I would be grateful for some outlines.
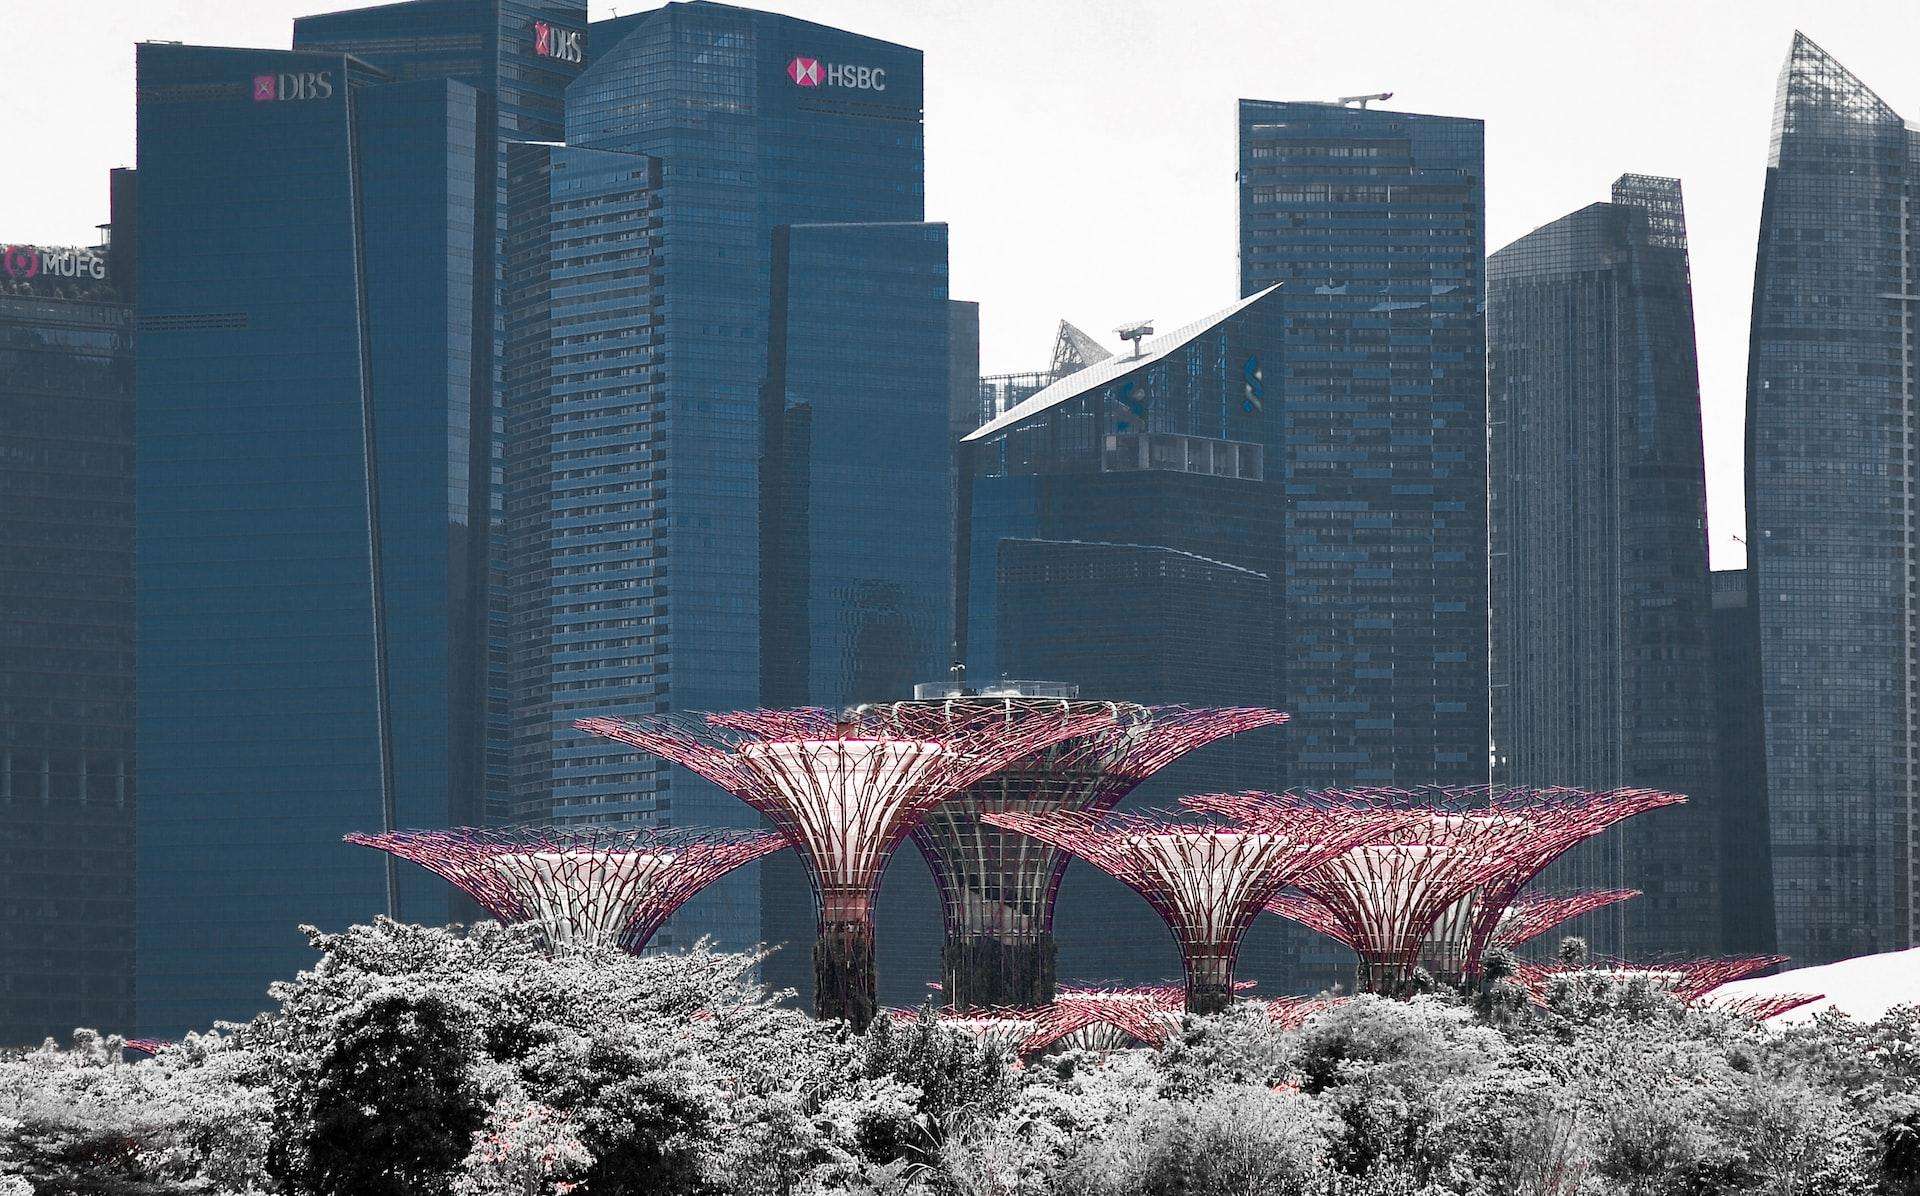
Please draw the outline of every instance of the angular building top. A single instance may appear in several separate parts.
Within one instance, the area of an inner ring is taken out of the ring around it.
[[[1756,258],[1747,397],[1747,543],[1759,636],[1778,943],[1802,965],[1896,949],[1915,943],[1916,837],[1920,825],[1920,537],[1916,536],[1913,432],[1920,392],[1911,346],[1920,331],[1920,300],[1911,248],[1920,230],[1910,197],[1920,180],[1920,137],[1881,98],[1805,35],[1796,32],[1780,80]]]
[[[968,435],[965,442],[980,442],[1106,386],[1116,388],[1109,397],[1123,408],[1132,406],[1137,420],[1145,421],[1146,395],[1135,398],[1129,388],[1151,386],[1152,378],[1147,373],[1174,353],[1222,325],[1278,289],[1278,283],[1174,331],[1140,343],[1136,356],[1117,356],[1110,354],[1046,387]],[[1252,392],[1252,372],[1262,369],[1256,355],[1251,361],[1244,380],[1248,390],[1242,397],[1242,414],[1252,416],[1261,408]],[[1223,401],[1220,405],[1222,439],[1230,421],[1226,417],[1232,404]],[[1070,326],[1063,321],[1061,339],[1066,340]],[[1062,357],[1056,349],[1056,363]]]

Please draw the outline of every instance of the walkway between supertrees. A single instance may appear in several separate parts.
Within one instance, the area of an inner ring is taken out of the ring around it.
[[[1206,795],[1182,799],[1189,808],[1224,815],[1252,829],[1281,824],[1301,803],[1385,818],[1381,834],[1292,882],[1318,909],[1282,898],[1280,912],[1313,926],[1351,947],[1359,957],[1359,988],[1388,995],[1406,995],[1422,963],[1438,977],[1460,984],[1477,983],[1486,949],[1523,887],[1568,849],[1628,816],[1686,800],[1678,795],[1638,788],[1596,792],[1563,788],[1433,786],[1420,789],[1360,788],[1269,794]],[[1297,915],[1313,912],[1319,924]]]
[[[1083,858],[1140,893],[1166,921],[1180,948],[1186,972],[1186,1009],[1197,1014],[1215,1013],[1230,1005],[1239,945],[1257,913],[1283,884],[1330,861],[1377,831],[1375,816],[1367,812],[1298,803],[1260,828],[1188,823],[1111,813],[1101,816],[1069,811],[1043,816],[994,812],[983,816],[987,823],[1026,834]]]
[[[862,1030],[877,1013],[872,906],[891,853],[930,809],[981,778],[1060,742],[1094,732],[1113,720],[1110,709],[1059,711],[1054,717],[1010,720],[995,708],[972,718],[951,719],[935,712],[802,709],[579,721],[576,726],[673,761],[708,779],[765,815],[800,852],[816,897],[820,931],[815,946],[815,1013],[822,1018],[843,1018]]]
[[[1107,712],[1111,719],[1088,733],[1053,744],[973,783],[962,793],[933,807],[913,832],[914,842],[928,863],[942,896],[945,934],[942,952],[943,989],[955,1009],[1043,1005],[1055,995],[1057,950],[1053,930],[1056,896],[1071,855],[1047,843],[983,822],[986,813],[1047,814],[1064,810],[1100,813],[1112,809],[1151,776],[1186,755],[1219,739],[1287,722],[1287,714],[1266,708],[1196,708],[1025,696],[992,695],[929,699],[870,707],[882,719],[898,714],[918,726],[929,717],[965,725],[987,715],[1013,722],[1057,719],[1064,713]]]
[[[637,954],[680,905],[727,872],[789,845],[782,835],[750,830],[704,830],[658,827],[553,827],[523,826],[347,835],[347,842],[383,850],[415,863],[442,877],[504,923],[535,922],[554,952],[615,945]]]

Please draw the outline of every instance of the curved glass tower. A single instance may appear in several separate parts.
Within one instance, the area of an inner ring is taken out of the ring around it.
[[[1913,810],[1920,749],[1920,563],[1914,499],[1916,278],[1920,136],[1869,88],[1804,35],[1796,33],[1779,87],[1757,255],[1749,362],[1747,470],[1751,599],[1759,624],[1779,947],[1803,965],[1903,947],[1913,942]]]

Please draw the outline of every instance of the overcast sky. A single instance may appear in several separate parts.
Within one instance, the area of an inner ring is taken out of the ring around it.
[[[1043,367],[1061,316],[1110,342],[1116,323],[1147,316],[1170,328],[1236,298],[1234,100],[1314,98],[1393,90],[1392,108],[1487,120],[1489,250],[1606,194],[1612,178],[1629,171],[1681,177],[1686,195],[1700,345],[1715,564],[1740,564],[1740,445],[1749,296],[1773,94],[1793,29],[1801,27],[1907,116],[1920,120],[1920,4],[1913,0],[1709,0],[1563,0],[1524,2],[1209,0],[761,0],[761,6],[916,46],[927,52],[928,218],[952,223],[952,294],[981,301],[983,370],[999,372]],[[0,188],[0,241],[85,244],[106,214],[105,170],[133,160],[132,43],[143,38],[284,48],[294,15],[357,5],[325,0],[0,0],[13,50],[0,77],[0,123],[11,168]],[[593,0],[593,18],[652,7],[638,0]]]

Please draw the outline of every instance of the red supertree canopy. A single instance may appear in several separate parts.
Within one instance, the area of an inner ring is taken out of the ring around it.
[[[983,823],[982,814],[1002,812],[1041,814],[1062,810],[1103,812],[1115,806],[1149,777],[1175,760],[1218,739],[1287,721],[1285,713],[1261,708],[1210,709],[1041,699],[971,697],[933,702],[898,703],[881,711],[934,706],[950,717],[971,720],[988,711],[1012,718],[1057,717],[1057,710],[1083,707],[1109,710],[1112,718],[1090,733],[1052,745],[975,782],[964,793],[935,807],[912,834],[942,889],[950,931],[978,933],[1013,940],[1044,933],[1052,927],[1053,902],[1069,856],[1051,845]]]
[[[1505,912],[1526,883],[1568,848],[1627,814],[1683,799],[1653,791],[1623,790],[1600,794],[1576,790],[1485,787],[1431,787],[1413,790],[1366,788],[1280,794],[1207,795],[1184,800],[1190,808],[1222,814],[1253,828],[1281,823],[1304,802],[1382,818],[1379,833],[1292,882],[1302,895],[1287,894],[1269,908],[1344,942],[1360,956],[1365,986],[1376,991],[1399,991],[1425,956],[1442,973],[1472,977]]]
[[[1035,1008],[1006,1008],[961,1009],[934,1009],[934,1016],[942,1026],[973,1035],[982,1041],[1003,1047],[1018,1057],[1026,1048],[1026,1044],[1039,1028],[1041,1011]],[[897,1021],[915,1022],[923,1015],[920,1009],[896,1008],[888,1011]]]
[[[1529,892],[1520,894],[1505,908],[1491,937],[1491,944],[1511,949],[1528,942],[1572,919],[1641,895],[1638,889],[1605,889],[1556,893]]]
[[[1744,994],[1735,996],[1709,996],[1696,1003],[1703,1007],[1732,1014],[1758,1022],[1763,1022],[1825,999],[1825,994],[1797,993]]]
[[[1088,734],[1113,720],[1111,710],[1061,711],[1056,717],[1010,720],[995,708],[970,719],[953,719],[940,710],[903,707],[836,712],[813,708],[690,716],[663,715],[633,720],[602,718],[582,720],[576,726],[672,760],[713,781],[768,817],[800,853],[816,895],[822,938],[816,946],[816,1012],[845,1017],[861,1028],[875,1015],[871,909],[883,871],[897,845],[928,810],[978,779],[1061,741]]]
[[[1545,1004],[1555,979],[1561,976],[1606,978],[1622,985],[1640,977],[1684,1004],[1691,1004],[1725,984],[1751,976],[1788,961],[1789,956],[1763,955],[1634,964],[1614,959],[1575,963],[1541,963],[1523,960],[1518,963],[1514,979],[1536,1003]]]
[[[956,1006],[1042,1003],[1054,994],[1054,958],[1050,939],[1057,891],[1070,856],[1050,844],[985,823],[981,815],[992,812],[1043,814],[1059,810],[1104,812],[1171,762],[1218,739],[1287,721],[1285,713],[1262,708],[1187,708],[1016,696],[970,696],[872,707],[882,719],[897,712],[919,722],[931,712],[964,724],[989,715],[1011,720],[1059,718],[1063,713],[1107,711],[1111,718],[1087,734],[1058,742],[973,783],[962,793],[933,807],[911,833],[929,865],[943,898],[946,937],[942,968]]]
[[[1212,1012],[1228,1004],[1239,945],[1253,919],[1279,886],[1303,871],[1321,866],[1370,832],[1371,820],[1302,804],[1282,818],[1258,828],[1182,823],[1111,813],[1101,816],[1070,811],[1044,816],[1005,813],[984,815],[986,822],[1033,836],[1085,859],[1136,890],[1160,913],[1179,944],[1187,977],[1187,1003],[1194,1012]]]
[[[150,1038],[131,1038],[122,1040],[126,1051],[151,1057],[156,1055],[165,1047],[173,1045],[170,1041]]]
[[[458,828],[446,830],[347,835],[348,842],[384,850],[428,869],[459,888],[502,922],[536,922],[555,951],[615,945],[637,953],[676,909],[701,889],[734,868],[788,845],[780,835],[751,831],[608,826],[583,828],[555,827]]]

